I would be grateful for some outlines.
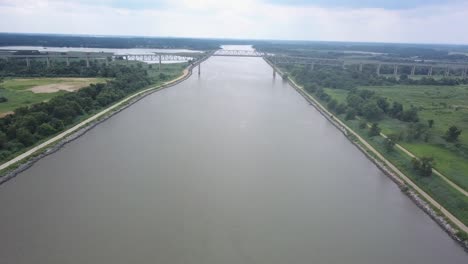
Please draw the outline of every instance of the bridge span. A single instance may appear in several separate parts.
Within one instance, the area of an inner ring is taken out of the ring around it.
[[[31,67],[31,60],[40,60],[46,62],[47,67],[50,67],[53,61],[65,61],[67,66],[70,66],[70,60],[82,60],[86,61],[86,66],[90,67],[90,61],[102,61],[107,64],[111,61],[119,60],[132,61],[152,61],[159,62],[159,67],[161,67],[162,62],[168,61],[173,62],[181,61],[196,62],[202,58],[211,55],[209,54],[200,52],[180,53],[162,53],[140,54],[119,54],[99,52],[65,52],[61,53],[57,52],[45,53],[21,54],[16,54],[12,52],[2,52],[0,55],[0,59],[8,60],[24,60],[26,67]]]
[[[364,67],[371,66],[373,67],[377,75],[381,75],[381,69],[384,67],[392,69],[392,74],[397,77],[401,72],[401,68],[409,68],[408,74],[412,76],[423,75],[432,76],[435,68],[444,73],[444,76],[457,75],[463,78],[466,78],[468,73],[468,64],[464,64],[437,62],[418,62],[406,61],[394,62],[371,60],[336,59],[281,55],[253,50],[217,50],[211,56],[242,57],[262,57],[277,65],[308,65],[312,70],[315,65],[321,65],[346,68],[355,67],[362,73]]]
[[[297,56],[292,56],[275,54],[253,50],[225,50],[221,49],[216,51],[202,52],[164,53],[138,54],[119,54],[99,52],[71,52],[61,53],[59,52],[26,54],[15,54],[14,51],[0,53],[0,59],[11,60],[24,60],[27,68],[31,67],[31,60],[45,60],[47,67],[50,67],[53,60],[65,60],[67,66],[70,66],[70,59],[86,60],[86,66],[90,68],[90,61],[97,60],[103,61],[107,64],[111,61],[117,60],[136,61],[149,61],[158,62],[160,68],[163,61],[186,61],[195,63],[201,59],[211,56],[238,57],[262,57],[277,65],[308,65],[312,70],[316,65],[348,68],[353,67],[362,72],[364,68],[371,66],[377,75],[382,74],[381,69],[385,68],[389,73],[389,69],[394,76],[398,76],[404,67],[409,76],[421,75],[432,76],[434,71],[442,72],[444,76],[458,76],[464,78],[468,78],[468,64],[463,64],[439,62],[427,62],[405,61],[394,62],[371,60],[337,59]]]

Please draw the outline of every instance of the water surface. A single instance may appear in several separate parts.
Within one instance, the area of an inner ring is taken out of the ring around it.
[[[100,125],[85,135],[0,187],[0,222],[0,263],[71,263],[160,263],[223,264],[256,263],[260,264],[311,263],[381,264],[408,263],[417,264],[468,263],[468,255],[424,213],[419,209],[385,176],[293,89],[278,78],[273,79],[271,68],[260,58],[213,57],[203,63],[201,76],[194,75],[183,83],[151,95]]]

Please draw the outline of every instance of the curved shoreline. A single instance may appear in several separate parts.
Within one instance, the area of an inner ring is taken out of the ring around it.
[[[182,75],[161,85],[148,88],[131,95],[105,109],[68,129],[48,140],[19,155],[11,160],[0,165],[0,170],[7,170],[0,174],[0,186],[4,183],[12,179],[22,172],[33,166],[38,161],[56,152],[62,148],[67,144],[79,138],[98,125],[104,122],[115,115],[134,104],[145,97],[153,93],[176,85],[186,80],[192,76],[193,67],[194,68],[209,58],[211,54],[193,64],[188,66],[184,71]],[[17,164],[17,167],[9,171],[8,168]]]
[[[368,143],[355,132],[339,120],[333,117],[334,115],[331,113],[313,97],[305,92],[301,87],[288,77],[287,82],[292,87],[324,117],[333,125],[344,134],[347,139],[354,145],[373,163],[387,176],[421,209],[430,217],[453,239],[468,252],[468,241],[464,241],[457,236],[457,229],[451,225],[454,225],[464,232],[468,232],[468,228],[459,220],[449,212],[436,201],[421,189],[403,173],[390,162],[386,159]],[[269,61],[265,59],[266,62],[283,77],[283,72]],[[439,215],[432,207],[437,208],[441,211],[442,215]],[[368,152],[371,152],[379,158],[378,160]],[[448,222],[446,218],[453,222]],[[357,140],[352,139],[356,136]],[[364,146],[360,145],[359,140]],[[410,185],[413,189],[408,188]]]

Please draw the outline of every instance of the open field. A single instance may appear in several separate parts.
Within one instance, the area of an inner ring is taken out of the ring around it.
[[[19,107],[30,105],[49,100],[54,97],[65,93],[75,91],[81,88],[88,86],[92,83],[101,83],[107,80],[103,78],[62,78],[6,78],[0,84],[0,96],[5,97],[8,101],[0,103],[0,115],[10,112]]]

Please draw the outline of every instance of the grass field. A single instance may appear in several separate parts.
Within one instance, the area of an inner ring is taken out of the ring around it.
[[[426,122],[430,119],[434,119],[434,125],[431,130],[432,136],[429,142],[420,141],[400,142],[400,144],[418,156],[431,156],[435,158],[436,162],[436,168],[458,185],[468,191],[468,86],[461,86],[386,86],[362,87],[360,88],[372,90],[382,96],[386,97],[391,101],[397,101],[403,104],[406,109],[412,106],[419,108],[419,115],[422,122]],[[391,118],[384,118],[379,124],[385,134],[399,133],[407,128],[408,123]],[[455,125],[463,131],[459,139],[459,146],[446,142],[443,137],[446,131],[451,125]],[[324,89],[330,96],[340,102],[346,101],[347,90]]]
[[[419,175],[412,167],[411,162],[411,158],[401,151],[397,149],[390,152],[386,151],[384,144],[384,139],[381,137],[369,137],[368,133],[368,129],[359,129],[359,121],[355,120],[351,120],[346,122],[349,126],[381,153],[391,162],[396,166],[407,176],[421,188],[448,210],[467,226],[468,224],[468,197],[460,193],[441,178],[436,176],[424,177]]]
[[[92,83],[106,82],[106,79],[100,78],[64,78],[6,78],[0,84],[0,96],[7,98],[7,102],[0,103],[0,116],[10,112],[19,107],[25,106],[49,100],[54,97],[61,94],[67,93],[68,92],[60,89],[67,89],[67,90],[71,89],[75,90],[87,86]]]
[[[426,192],[465,224],[468,225],[468,198],[456,190],[441,178],[434,175],[429,177],[420,176],[412,167],[410,157],[398,149],[389,152],[385,149],[383,137],[369,137],[368,132],[368,128],[364,129],[359,128],[360,120],[351,120],[345,121],[344,114],[337,116],[343,121],[396,166],[407,176]],[[461,183],[465,183],[468,178],[466,171],[468,171],[468,164],[467,160],[442,146],[422,142],[416,143],[403,143],[404,146],[417,155],[423,155],[434,156],[437,161],[437,168],[457,184]],[[379,122],[379,127],[384,127],[383,132],[388,134],[400,129],[404,129],[408,124],[391,118],[387,118]],[[325,88],[326,93],[339,102],[345,102],[348,91],[344,90],[331,89]],[[402,103],[404,98],[410,101],[402,91],[397,91],[391,91],[399,94],[399,99]],[[384,89],[389,89],[392,87],[372,87],[373,90]],[[408,89],[413,87],[403,87],[393,86],[393,88],[400,89]],[[464,87],[456,87],[455,90],[459,91],[463,91]],[[436,90],[438,87],[428,87]],[[390,99],[389,93],[385,95]],[[326,102],[321,101],[324,106]]]

